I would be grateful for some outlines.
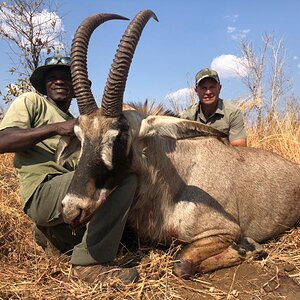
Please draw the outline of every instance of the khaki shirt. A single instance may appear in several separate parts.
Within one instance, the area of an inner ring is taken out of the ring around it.
[[[180,113],[180,117],[182,118],[200,122],[208,125],[214,128],[223,132],[229,136],[229,141],[241,139],[246,139],[246,132],[244,126],[243,115],[241,111],[236,107],[229,102],[219,98],[216,111],[213,115],[206,119],[201,109],[200,103],[195,103]]]
[[[29,149],[21,152],[15,153],[14,164],[18,174],[20,182],[20,194],[21,200],[24,206],[27,201],[31,196],[39,185],[46,179],[48,175],[57,175],[66,173],[74,170],[77,164],[78,158],[78,153],[74,153],[63,166],[60,165],[55,162],[55,152],[60,136],[53,136],[48,138]],[[73,118],[72,116],[65,113],[58,108],[43,97],[33,92],[29,92],[21,95],[14,100],[6,113],[0,125],[0,130],[13,127],[26,129],[39,127],[47,124],[65,121]]]

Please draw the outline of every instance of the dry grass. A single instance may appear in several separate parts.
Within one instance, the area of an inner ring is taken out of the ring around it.
[[[39,246],[34,243],[31,233],[32,224],[22,211],[19,202],[17,178],[12,164],[12,155],[0,155],[0,299],[120,299],[187,299],[187,295],[193,295],[193,299],[233,299],[232,289],[228,290],[217,289],[213,284],[198,277],[190,281],[183,281],[173,275],[171,270],[173,253],[178,249],[172,248],[167,251],[152,249],[140,249],[137,254],[122,252],[127,260],[131,256],[138,256],[142,259],[139,266],[141,278],[138,282],[130,285],[124,285],[116,281],[111,281],[104,284],[89,285],[77,279],[63,280],[62,277],[67,277],[70,270],[69,264],[56,256],[48,257]],[[286,117],[285,119],[278,118],[265,132],[265,138],[259,138],[255,128],[249,131],[249,142],[251,146],[265,148],[276,152],[291,160],[300,163],[300,128],[299,121],[291,120]],[[264,265],[270,262],[281,263],[291,265],[293,270],[290,274],[300,285],[300,229],[294,229],[277,240],[269,242],[266,246],[269,253],[268,258],[259,263]],[[120,256],[120,262],[124,257]]]
[[[268,260],[277,263],[286,263],[288,268],[291,267],[295,271],[294,274],[290,275],[292,277],[300,284],[300,228],[292,230],[286,234],[276,241],[271,241],[265,245],[266,249],[269,253]]]
[[[281,115],[277,114],[273,117],[271,122],[264,120],[261,128],[254,127],[248,130],[249,141],[251,146],[258,148],[262,148],[266,149],[271,150],[291,161],[295,162],[300,164],[300,120],[293,114],[289,114]]]

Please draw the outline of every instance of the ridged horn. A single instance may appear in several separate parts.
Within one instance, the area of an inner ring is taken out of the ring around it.
[[[148,21],[151,17],[158,21],[157,16],[150,10],[144,10],[139,12],[128,26],[121,40],[114,58],[108,77],[105,88],[101,106],[102,108],[102,114],[110,117],[114,117],[119,116],[122,112],[123,97],[128,74],[132,59],[138,42],[144,27]]]
[[[91,35],[96,28],[101,24],[109,20],[116,19],[124,20],[128,20],[128,18],[119,15],[113,14],[96,14],[85,19],[78,28],[76,32],[72,42],[71,55],[71,71],[72,81],[77,102],[80,114],[90,114],[99,108],[98,107],[91,90],[90,81],[88,80],[87,63],[87,53],[88,45]]]

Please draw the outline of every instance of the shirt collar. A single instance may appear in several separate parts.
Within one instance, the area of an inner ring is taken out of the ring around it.
[[[216,110],[208,119],[212,118],[214,115],[218,114],[224,116],[224,107],[223,100],[220,98],[219,98],[217,103],[217,107]],[[198,103],[198,110],[200,119],[205,120],[203,121],[207,121],[203,113],[201,108],[200,101]]]
[[[224,114],[224,107],[223,100],[219,98],[218,100],[217,107],[215,114],[225,115]]]

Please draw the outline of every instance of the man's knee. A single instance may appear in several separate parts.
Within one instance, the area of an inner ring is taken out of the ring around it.
[[[122,185],[126,186],[126,188],[130,191],[136,192],[135,191],[137,187],[138,179],[137,175],[133,174],[129,174],[129,176],[128,176],[123,180]]]
[[[131,174],[125,178],[115,191],[111,196],[113,198],[117,198],[117,200],[122,199],[130,206],[132,202],[136,191],[138,180],[137,181],[137,177],[135,174]]]
[[[24,210],[27,215],[36,223],[42,226],[52,226],[63,223],[61,203],[62,200],[66,194],[72,178],[74,172],[70,172],[65,174],[53,177],[52,179],[41,184],[36,190],[32,196],[28,201],[26,205]]]
[[[56,213],[51,213],[48,211],[44,209],[40,209],[34,205],[33,204],[29,205],[31,206],[25,207],[25,212],[30,218],[33,222],[41,226],[53,226],[64,223],[64,221],[62,215],[59,211],[54,212]]]

